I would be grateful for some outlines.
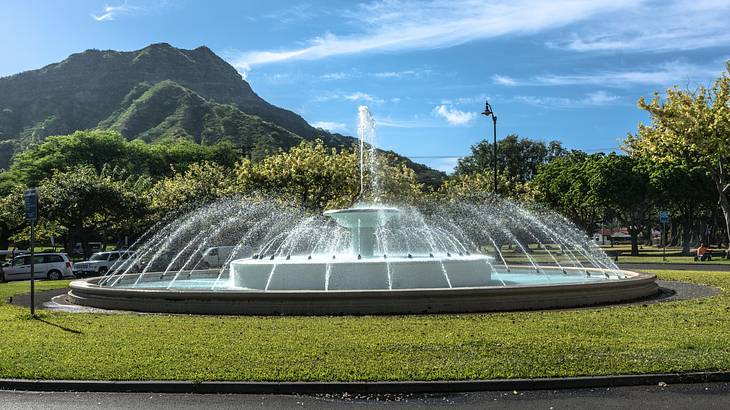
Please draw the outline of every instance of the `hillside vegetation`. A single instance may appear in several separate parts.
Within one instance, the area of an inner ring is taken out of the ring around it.
[[[8,168],[15,154],[52,135],[67,135],[79,130],[97,129],[118,131],[128,140],[140,139],[151,143],[172,138],[189,140],[199,144],[208,145],[230,140],[238,152],[256,160],[281,150],[287,150],[305,140],[321,140],[326,146],[340,149],[350,147],[355,139],[315,128],[294,112],[274,106],[258,96],[233,67],[204,46],[191,50],[179,49],[161,42],[132,52],[89,50],[75,54],[60,62],[35,70],[0,78],[0,168]],[[400,161],[416,171],[422,181],[430,185],[438,185],[445,175],[399,156]]]

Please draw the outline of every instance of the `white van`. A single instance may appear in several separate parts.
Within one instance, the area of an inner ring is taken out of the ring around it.
[[[100,242],[88,242],[88,246],[91,251],[94,252],[98,252],[102,250],[103,244]],[[81,242],[77,242],[74,246],[73,253],[76,254],[82,254],[83,252],[83,245]]]
[[[74,277],[72,263],[65,253],[40,253],[34,255],[34,278],[39,279],[61,279],[65,277]],[[31,255],[16,256],[11,262],[5,263],[0,271],[0,281],[23,280],[30,279],[30,267]]]
[[[207,248],[203,253],[202,261],[199,266],[204,269],[211,268],[219,268],[223,266],[230,257],[236,246],[218,246]],[[246,245],[239,248],[236,255],[237,258],[251,257],[254,249],[247,245]]]
[[[135,251],[125,251],[120,251],[98,252],[93,254],[88,261],[78,262],[74,264],[74,274],[77,276],[102,275],[111,270],[120,269],[125,270],[136,262]]]

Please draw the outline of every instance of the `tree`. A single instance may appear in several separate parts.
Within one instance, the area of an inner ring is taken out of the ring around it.
[[[8,248],[10,243],[10,238],[24,229],[27,224],[24,219],[24,214],[23,195],[24,191],[23,187],[19,185],[15,185],[7,195],[0,197],[0,249],[4,250]]]
[[[7,193],[14,184],[20,183],[29,186],[36,186],[45,178],[50,176],[55,170],[68,171],[80,166],[91,166],[99,173],[106,167],[125,171],[130,174],[144,174],[156,179],[171,175],[177,171],[183,172],[189,165],[202,161],[210,161],[232,167],[239,158],[239,152],[229,143],[225,142],[210,146],[204,146],[185,139],[166,139],[153,144],[148,144],[140,140],[128,141],[116,132],[94,130],[75,132],[69,135],[48,137],[44,142],[30,147],[16,156],[9,170],[0,176],[0,190]],[[170,168],[173,163],[175,168]]]
[[[566,155],[566,151],[558,141],[552,141],[547,144],[543,142],[520,137],[514,134],[508,136],[497,142],[497,163],[498,173],[504,174],[507,179],[523,183],[529,181],[537,174],[537,170],[540,165],[551,161],[552,159]],[[493,169],[493,144],[484,140],[471,147],[471,154],[459,160],[456,169],[456,174],[471,174],[478,173]]]
[[[493,200],[494,195],[493,190],[493,173],[490,169],[479,172],[466,174],[455,174],[444,181],[435,194],[437,197],[450,200],[465,200],[481,202],[487,202]],[[501,192],[507,192],[505,196],[520,197],[526,192],[526,186],[515,181],[508,180],[504,174],[498,174],[498,185],[502,187]]]
[[[625,144],[627,151],[635,156],[648,158],[653,161],[672,164],[681,163],[691,168],[695,166],[701,167],[711,176],[715,186],[718,199],[718,205],[723,211],[728,238],[730,240],[730,202],[727,197],[730,192],[730,178],[727,173],[727,159],[730,154],[730,62],[728,62],[724,73],[716,80],[711,88],[700,87],[693,91],[681,90],[676,87],[667,90],[666,97],[662,99],[658,92],[648,103],[643,97],[639,101],[639,107],[649,112],[651,119],[651,125],[640,124],[637,133],[629,135]],[[727,256],[730,257],[730,249]]]
[[[645,166],[637,158],[611,153],[594,162],[589,171],[589,183],[596,199],[604,208],[611,209],[622,225],[626,227],[631,238],[631,256],[639,256],[638,236],[645,229],[653,214],[656,195],[650,181],[650,176]]]
[[[200,163],[192,164],[185,172],[176,174],[158,181],[151,190],[151,206],[159,216],[163,216],[171,212],[200,203],[208,203],[232,193],[235,189],[235,179],[230,171],[221,165],[205,161]]]
[[[326,148],[320,141],[314,143],[304,142],[287,152],[273,155],[256,164],[248,160],[241,161],[236,169],[238,190],[243,193],[262,192],[290,201],[310,210],[321,211],[326,209],[346,207],[359,200],[368,201],[405,201],[421,194],[422,186],[417,180],[415,172],[403,165],[393,165],[390,157],[382,155],[378,157],[377,175],[365,174],[365,187],[369,186],[371,179],[377,177],[379,182],[379,193],[360,192],[360,178],[359,155],[356,150],[338,150]]]
[[[356,153],[347,151],[338,152],[334,149],[328,149],[320,141],[315,144],[303,143],[287,152],[270,156],[256,164],[244,159],[237,167],[236,172],[239,189],[245,192],[262,192],[276,195],[282,199],[289,200],[307,209],[318,210],[348,206],[356,199],[359,193],[359,157]]]
[[[658,195],[657,205],[670,212],[673,221],[677,221],[681,229],[681,238],[682,252],[685,256],[690,254],[691,241],[696,230],[696,221],[700,216],[711,212],[715,205],[714,201],[716,193],[712,179],[702,167],[695,166],[691,167],[683,162],[671,163],[661,162],[650,162],[646,161],[645,165],[650,176],[651,183]]]
[[[602,154],[589,155],[581,151],[573,151],[566,155],[555,158],[548,163],[540,166],[534,179],[530,182],[529,186],[536,201],[564,215],[589,234],[595,232],[597,223],[601,220],[604,213],[600,198],[591,187],[590,174],[602,160]]]
[[[63,229],[65,249],[66,253],[71,253],[76,243],[81,241],[86,258],[91,253],[87,243],[97,234],[106,234],[119,231],[120,227],[133,224],[146,212],[145,196],[135,194],[135,188],[129,185],[144,185],[144,181],[135,180],[131,178],[124,180],[115,179],[110,175],[99,173],[91,166],[83,166],[71,171],[56,171],[52,176],[41,183],[39,193],[43,201],[41,205],[41,217],[52,223],[56,223]]]

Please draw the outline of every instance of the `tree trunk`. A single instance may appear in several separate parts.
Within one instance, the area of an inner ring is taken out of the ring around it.
[[[639,251],[638,238],[639,230],[635,229],[629,229],[629,233],[631,237],[631,256],[639,256]]]
[[[0,249],[5,250],[7,250],[10,244],[9,236],[4,229],[0,235]]]
[[[730,258],[730,202],[728,201],[727,194],[730,189],[730,184],[726,184],[723,173],[724,175],[722,160],[718,160],[718,168],[712,172],[712,176],[719,194],[719,205],[723,212],[728,243],[728,248],[726,251],[726,258]]]
[[[692,224],[688,217],[682,224],[682,255],[686,256],[690,256],[690,252],[692,236]]]
[[[726,227],[728,243],[728,247],[725,257],[730,259],[730,204],[727,199],[725,193],[722,193],[721,207],[723,211]]]

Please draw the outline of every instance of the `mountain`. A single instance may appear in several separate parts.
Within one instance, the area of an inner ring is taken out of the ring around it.
[[[13,153],[50,135],[67,134],[77,130],[98,128],[116,130],[129,139],[137,138],[152,142],[165,137],[184,137],[201,144],[209,144],[229,139],[255,158],[296,145],[303,140],[321,139],[329,146],[340,148],[349,146],[355,142],[352,138],[314,128],[294,112],[274,106],[258,96],[235,69],[205,46],[190,50],[179,49],[162,42],[132,52],[89,50],[75,54],[60,62],[35,70],[0,78],[0,167],[7,168]],[[430,185],[439,183],[444,174],[402,157],[403,162],[417,172],[422,180]]]

